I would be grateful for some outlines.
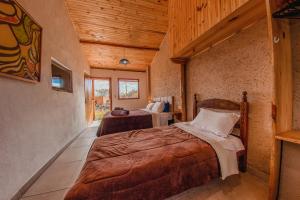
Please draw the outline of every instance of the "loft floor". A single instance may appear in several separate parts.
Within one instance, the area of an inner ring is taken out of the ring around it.
[[[42,175],[28,191],[26,192],[21,200],[63,200],[64,195],[72,185],[78,176],[83,165],[89,149],[96,135],[97,127],[90,127],[79,136],[60,156]],[[245,173],[240,175],[230,177],[224,181],[217,180],[212,182],[209,184],[192,189],[170,198],[167,200],[238,200],[242,198],[245,200],[263,200],[267,199],[268,191],[268,187],[266,183],[258,178],[248,173]]]

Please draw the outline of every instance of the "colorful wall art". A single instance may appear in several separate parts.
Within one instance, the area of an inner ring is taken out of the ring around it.
[[[0,75],[33,82],[40,82],[41,66],[41,45],[42,29],[32,18],[16,1],[12,0],[0,0],[0,70]]]

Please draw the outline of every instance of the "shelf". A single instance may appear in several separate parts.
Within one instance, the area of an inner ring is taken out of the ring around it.
[[[276,139],[279,140],[293,143],[300,144],[300,131],[291,131],[287,132],[281,133],[275,136]]]

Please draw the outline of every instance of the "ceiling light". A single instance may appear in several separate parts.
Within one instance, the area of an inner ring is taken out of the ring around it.
[[[119,61],[119,65],[120,64],[126,65],[130,63],[128,59],[124,58],[123,58]]]

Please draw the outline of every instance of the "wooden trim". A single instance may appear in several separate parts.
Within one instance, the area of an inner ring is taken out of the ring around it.
[[[171,41],[171,46],[173,45],[180,46],[180,44],[176,44],[181,42],[182,49],[173,49],[173,54],[172,54],[174,58],[190,58],[194,56],[194,55],[207,49],[233,34],[242,30],[252,24],[256,22],[266,16],[265,2],[261,0],[248,0],[242,5],[236,9],[226,17],[220,20],[213,26],[209,26],[208,19],[206,23],[202,24],[203,26],[207,26],[208,30],[204,32],[192,37],[191,31],[194,27],[187,29],[188,30],[180,33],[176,33],[176,35],[185,34],[191,35],[191,37],[185,39],[191,39],[190,42],[176,41]],[[183,18],[180,22],[179,17],[175,22],[171,17],[171,28],[174,23],[179,23],[188,19],[184,17],[187,15],[186,10],[183,15]],[[172,36],[174,30],[171,29],[171,38],[174,40]],[[188,12],[196,12],[193,9],[189,9]],[[172,15],[176,15],[176,13],[170,13],[172,17]],[[177,0],[177,3],[181,1]],[[199,12],[203,11],[196,11]],[[227,2],[230,3],[230,1]]]
[[[140,81],[139,79],[127,78],[118,78],[117,80],[118,88],[117,86],[118,90],[117,90],[118,92],[118,100],[135,100],[140,99]],[[121,98],[120,95],[119,86],[119,82],[123,80],[124,81],[137,81],[138,83],[138,97],[136,98]]]
[[[185,57],[179,57],[175,58],[177,57],[173,57],[171,58],[170,58],[172,62],[176,63],[177,64],[182,64],[183,65],[188,63],[190,59]]]
[[[90,114],[94,115],[94,103],[92,93],[92,86],[93,82],[90,75],[89,74],[85,72],[84,75],[84,92],[83,94],[85,98],[85,114],[86,120],[88,124],[92,123],[93,119],[92,119]],[[86,86],[87,80],[90,84],[91,83],[90,87],[88,87]],[[87,100],[86,92],[90,93],[88,94],[89,98]],[[88,91],[86,91],[86,89],[90,90],[90,92]]]
[[[139,72],[146,73],[146,70],[132,69],[127,69],[123,68],[125,69],[117,68],[108,68],[102,67],[90,66],[91,69],[107,70],[118,71],[122,71],[135,72]]]
[[[18,200],[22,198],[22,197],[27,191],[39,178],[55,161],[75,140],[82,134],[83,134],[84,130],[77,135],[60,150],[43,166],[22,186],[11,199],[12,200]]]
[[[151,95],[152,97],[151,91],[152,93],[151,88],[151,66],[148,66],[147,71],[147,78],[148,92],[148,100],[151,100]]]
[[[159,48],[146,46],[142,46],[130,45],[114,43],[101,41],[94,40],[90,40],[80,39],[80,43],[87,44],[103,45],[116,47],[127,48],[143,50],[158,51],[161,49]]]
[[[290,132],[281,133],[276,135],[275,138],[278,140],[280,140],[292,143],[299,144],[300,144],[300,131],[288,131]]]
[[[273,101],[272,103],[276,110],[273,122],[273,134],[271,151],[270,168],[269,191],[269,200],[274,200],[278,198],[279,190],[280,174],[281,160],[282,142],[276,139],[277,135],[283,132],[292,131],[293,103],[293,99],[292,64],[290,32],[289,21],[284,19],[279,20],[272,17],[272,13],[277,10],[277,6],[275,0],[266,0],[268,21],[269,39],[272,51],[272,60],[274,68],[274,90]]]

